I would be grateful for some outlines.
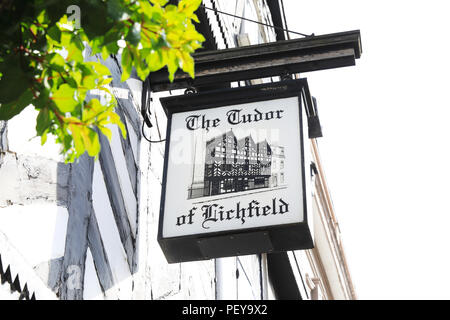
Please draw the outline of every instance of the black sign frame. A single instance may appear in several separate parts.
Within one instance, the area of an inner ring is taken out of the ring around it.
[[[312,215],[310,203],[312,196],[306,180],[310,177],[310,164],[305,164],[305,141],[307,137],[307,128],[303,128],[302,109],[304,105],[305,92],[309,92],[306,78],[259,85],[175,96],[166,97],[159,99],[168,118],[166,137],[158,232],[158,241],[169,263],[173,263],[202,260],[223,257],[306,249],[310,249],[314,247],[312,224]],[[298,97],[300,132],[301,159],[300,163],[302,170],[302,193],[304,216],[304,221],[297,223],[214,232],[163,238],[164,211],[166,198],[166,184],[172,120],[172,115],[179,112],[192,111],[220,107],[229,105],[286,98]]]

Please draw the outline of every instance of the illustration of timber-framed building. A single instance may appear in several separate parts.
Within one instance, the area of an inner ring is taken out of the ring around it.
[[[251,135],[245,137],[238,140],[232,130],[215,137],[206,142],[205,167],[205,176],[204,196],[216,195],[224,193],[236,192],[269,187],[269,182],[271,174],[272,156],[272,151],[270,145],[266,140],[256,143]]]

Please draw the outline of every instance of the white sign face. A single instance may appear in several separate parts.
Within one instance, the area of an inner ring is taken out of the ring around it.
[[[304,222],[302,162],[299,105],[298,96],[292,97],[176,113],[172,114],[170,140],[168,153],[162,236],[166,238],[225,231],[290,224]]]

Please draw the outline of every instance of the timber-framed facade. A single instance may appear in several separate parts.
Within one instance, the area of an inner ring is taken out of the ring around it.
[[[202,196],[212,196],[226,193],[237,192],[269,187],[270,183],[272,159],[272,154],[271,147],[267,141],[255,142],[251,135],[238,139],[236,137],[232,130],[229,131],[206,142],[205,164],[205,184],[203,188]],[[190,197],[194,198],[195,190],[190,189]]]

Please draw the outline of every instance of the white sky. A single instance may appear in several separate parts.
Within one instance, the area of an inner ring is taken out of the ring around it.
[[[320,0],[308,1],[284,0],[289,29],[308,34],[313,33],[317,35],[359,29],[361,33],[363,53],[356,66],[303,74],[308,80],[311,92],[317,99],[324,137],[318,139],[321,156],[340,227],[350,269],[358,297],[364,299],[450,299],[450,189],[448,185],[450,181],[450,104],[448,94],[450,90],[450,2],[434,0],[427,1],[401,0],[392,1]]]

